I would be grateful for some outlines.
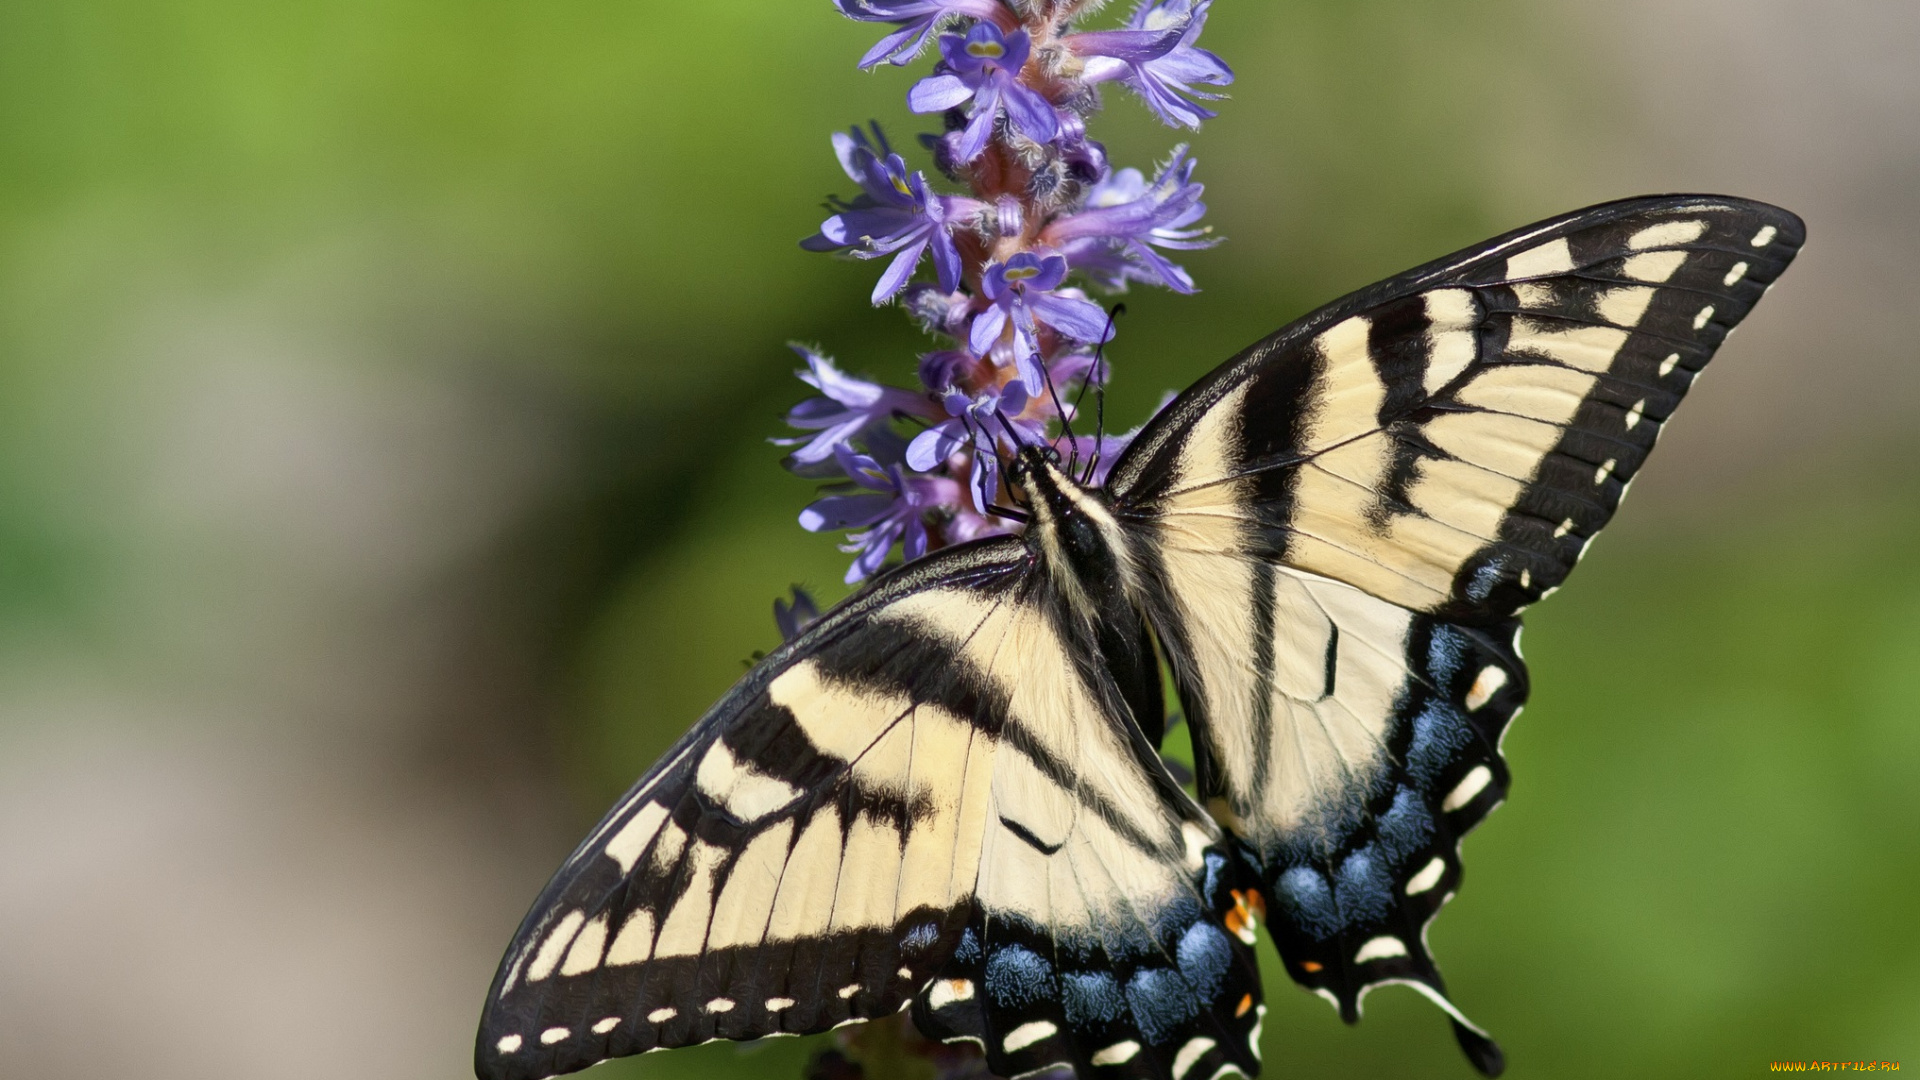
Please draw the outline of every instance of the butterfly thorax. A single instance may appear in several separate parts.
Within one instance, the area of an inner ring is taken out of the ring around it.
[[[1021,449],[1008,473],[1025,491],[1032,516],[1029,531],[1030,543],[1062,597],[1083,616],[1097,619],[1116,600],[1130,603],[1136,581],[1135,566],[1126,535],[1101,493],[1082,486],[1060,467],[1057,454],[1036,446]]]

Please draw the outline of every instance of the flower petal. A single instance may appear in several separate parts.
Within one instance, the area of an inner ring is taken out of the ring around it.
[[[975,100],[971,116],[955,147],[955,160],[961,164],[970,163],[983,152],[994,130],[994,120],[1001,104],[998,83],[990,81],[983,85]]]
[[[1003,98],[1007,113],[1014,126],[1036,142],[1049,143],[1057,137],[1059,130],[1057,113],[1047,99],[1036,91],[1009,77],[1003,88]]]
[[[1085,343],[1095,343],[1110,339],[1109,322],[1106,312],[1099,305],[1087,300],[1053,294],[1038,294],[1028,298],[1036,316],[1064,335]]]
[[[924,77],[909,90],[908,103],[914,113],[933,113],[956,107],[974,97],[974,89],[956,76],[947,74]]]
[[[947,420],[917,435],[908,446],[905,459],[908,466],[918,472],[931,472],[955,453],[969,445],[972,440],[964,424],[958,420]]]
[[[985,354],[1001,337],[1008,319],[1007,311],[995,305],[976,315],[969,332],[969,345],[976,354]]]
[[[930,240],[924,235],[920,240],[902,248],[877,283],[871,296],[872,303],[877,306],[885,303],[903,288],[912,275]]]
[[[824,497],[806,507],[799,516],[801,527],[812,532],[831,531],[869,524],[886,515],[895,501],[893,496],[885,494],[856,494]]]
[[[1069,35],[1064,43],[1074,52],[1082,56],[1105,56],[1129,62],[1141,62],[1162,57],[1175,48],[1187,30],[1184,24],[1157,30],[1123,30],[1086,32]]]

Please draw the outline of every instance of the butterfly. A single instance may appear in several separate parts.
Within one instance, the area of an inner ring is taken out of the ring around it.
[[[1180,1080],[1258,1073],[1263,1015],[1255,929],[1265,919],[1288,975],[1355,1021],[1370,989],[1410,985],[1444,1010],[1468,1059],[1489,1077],[1504,1069],[1502,1051],[1449,999],[1424,931],[1461,883],[1460,843],[1509,790],[1500,740],[1529,694],[1518,615],[1559,587],[1608,519],[1699,370],[1792,260],[1805,235],[1795,215],[1761,203],[1714,196],[1660,196],[1603,204],[1520,229],[1356,292],[1263,339],[1176,397],[1139,432],[1098,489],[1083,485],[1049,448],[1022,447],[1008,469],[1031,518],[1025,532],[945,548],[878,577],[762,660],[640,779],[565,862],[524,919],[491,986],[475,1056],[482,1080],[538,1078],[649,1049],[822,1030],[907,1010],[926,1034],[979,1043],[993,1072],[1014,1078],[1062,1064],[1081,1077]],[[1195,796],[1175,780],[1158,752],[1168,722],[1164,670],[1192,728]]]

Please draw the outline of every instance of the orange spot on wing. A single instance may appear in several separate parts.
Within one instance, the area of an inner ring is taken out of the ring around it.
[[[1304,961],[1301,966],[1305,972],[1312,973],[1317,973],[1325,969],[1323,965],[1317,962],[1311,961]]]
[[[1242,1017],[1252,1008],[1253,1002],[1251,994],[1244,994],[1237,1007],[1235,1013],[1236,1018]]]

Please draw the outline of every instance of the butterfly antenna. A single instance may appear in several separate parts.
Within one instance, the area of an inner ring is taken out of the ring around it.
[[[1117,303],[1109,310],[1107,325],[1102,341],[1097,344],[1094,363],[1083,382],[1075,403],[1077,409],[1089,383],[1098,381],[1095,387],[1096,403],[1096,434],[1086,473],[1080,482],[1087,486],[1097,472],[1104,444],[1104,380],[1099,378],[1104,362],[1103,358],[1105,341],[1111,338],[1117,318],[1127,312],[1125,303]]]
[[[1077,468],[1078,456],[1077,440],[1074,436],[1069,416],[1058,394],[1056,384],[1049,367],[1042,361],[1041,368],[1047,389],[1057,413],[1060,418],[1064,433],[1069,443],[1070,453],[1068,474],[1072,476]]]

